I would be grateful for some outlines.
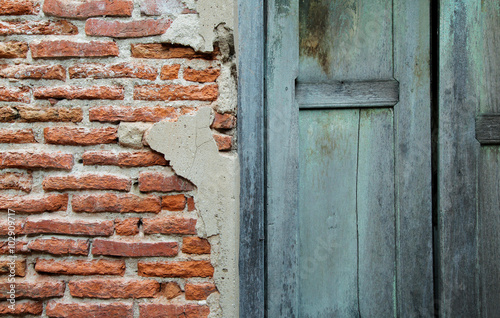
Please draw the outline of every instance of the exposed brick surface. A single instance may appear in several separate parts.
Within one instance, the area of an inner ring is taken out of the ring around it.
[[[9,275],[13,274],[16,276],[24,277],[26,274],[26,260],[24,259],[19,259],[19,258],[13,261],[11,260],[0,260],[0,275]]]
[[[155,296],[160,289],[160,284],[154,280],[85,280],[83,281],[71,281],[68,285],[70,292],[73,297],[101,298],[105,299],[114,298],[150,298]]]
[[[31,251],[28,247],[28,243],[24,241],[16,240],[15,243],[14,248],[11,244],[9,247],[9,240],[5,240],[0,242],[0,254],[3,255],[7,255],[11,254],[11,248],[13,248],[16,255],[19,254],[27,254],[31,252]],[[13,232],[17,235],[19,234],[17,233]]]
[[[9,303],[3,301],[0,305],[0,315],[20,315],[18,316],[27,315],[41,315],[43,311],[43,302],[27,301],[23,301],[17,302],[16,300],[16,304],[13,309],[9,307]]]
[[[166,283],[162,283],[161,286],[161,290],[159,295],[157,296],[162,296],[167,298],[168,299],[172,299],[177,297],[181,295],[182,291],[178,283],[174,282],[168,282]]]
[[[0,21],[0,35],[4,36],[9,35],[73,35],[78,34],[78,28],[73,24],[67,21],[63,20],[59,21]]]
[[[216,286],[212,283],[205,283],[199,284],[187,283],[185,286],[185,296],[187,300],[203,300],[207,299],[209,295],[217,291],[217,290]]]
[[[98,107],[94,107],[89,110],[89,117],[91,121],[108,122],[118,122],[122,121],[127,122],[157,122],[167,118],[173,119],[178,117],[174,107],[156,106],[147,106],[138,108],[126,106],[100,106]]]
[[[12,122],[16,119],[17,115],[17,111],[12,107],[8,106],[0,106],[0,122]]]
[[[158,72],[156,68],[145,64],[133,63],[123,63],[107,65],[100,63],[88,63],[86,64],[77,64],[72,66],[68,69],[69,77],[72,78],[94,78],[98,79],[113,78],[136,78],[150,80],[156,80]]]
[[[126,236],[131,236],[135,235],[139,233],[139,223],[141,219],[139,218],[128,218],[126,219],[115,219],[115,230],[117,235]]]
[[[90,317],[97,318],[133,318],[133,311],[132,304],[124,303],[108,303],[104,304],[88,303],[65,303],[54,301],[50,301],[47,306],[46,311],[47,316],[61,318],[86,318]]]
[[[0,143],[36,143],[35,137],[32,129],[21,129],[17,130],[11,129],[0,129]]]
[[[205,239],[197,237],[186,237],[184,239],[183,237],[182,250],[183,253],[194,254],[210,254],[211,250],[211,248],[210,244],[207,239]]]
[[[67,207],[68,201],[68,194],[53,194],[55,195],[33,196],[0,196],[0,211],[5,211],[10,208],[18,213],[38,213],[60,211],[65,211]]]
[[[20,190],[25,192],[29,192],[31,191],[33,179],[31,174],[15,173],[0,173],[0,190],[12,189],[16,190]]]
[[[37,282],[33,283],[29,282],[16,282],[15,287],[15,292],[16,298],[29,298],[36,299],[56,297],[63,297],[65,288],[65,283],[60,281],[56,282],[44,281],[46,282]],[[0,283],[0,298],[5,299],[11,296],[7,293],[11,290],[10,283]]]
[[[123,276],[125,269],[125,262],[121,260],[89,260],[91,261],[83,260],[64,260],[42,259],[36,259],[35,269],[37,272],[54,274],[71,275],[118,275]]]
[[[38,168],[70,170],[73,166],[73,155],[56,152],[49,153],[17,152],[0,152],[0,168],[17,168],[34,169]]]
[[[168,163],[161,154],[153,152],[126,152],[116,153],[104,151],[90,151],[84,153],[82,157],[84,165],[110,165],[124,167],[144,167],[160,165],[165,167]]]
[[[91,174],[86,175],[76,175],[62,176],[58,177],[54,176],[48,177],[44,179],[42,184],[45,191],[54,191],[77,190],[108,190],[129,191],[131,187],[131,179],[111,175]]]
[[[88,240],[83,240],[61,239],[51,238],[53,239],[37,239],[33,240],[28,243],[28,247],[31,251],[38,252],[47,253],[57,255],[87,255],[88,253],[90,244]]]
[[[139,275],[147,277],[182,277],[186,278],[193,277],[213,277],[214,269],[209,261],[179,261],[177,262],[138,262],[138,269]]]
[[[79,3],[66,0],[46,0],[44,3],[43,10],[45,14],[59,17],[74,18],[86,18],[96,16],[131,16],[133,8],[133,2],[125,0],[95,0],[83,1]]]
[[[110,193],[105,194],[87,195],[74,195],[72,200],[73,212],[86,212],[91,213],[100,212],[137,213],[158,213],[161,209],[161,202],[160,198],[153,196],[142,197],[130,194],[119,195]]]
[[[213,136],[215,141],[218,147],[219,151],[228,151],[232,149],[232,141],[233,137],[228,135],[222,135],[216,134],[214,135]]]
[[[215,82],[215,80],[219,77],[220,73],[220,69],[215,68],[211,67],[203,70],[197,70],[189,67],[184,70],[184,79],[188,81],[198,82],[202,83],[211,82]]]
[[[182,234],[187,235],[191,234],[196,234],[196,219],[177,217],[173,217],[143,219],[144,234]]]
[[[190,191],[195,189],[194,185],[189,181],[183,178],[176,175],[166,175],[161,173],[151,172],[142,172],[139,176],[139,188],[141,192],[151,192],[155,191],[162,192],[170,192],[174,191],[178,192],[183,191]]]
[[[5,42],[0,42],[0,58],[26,58],[29,49],[28,48],[28,44],[24,42],[14,41],[7,41]]]
[[[215,116],[214,121],[211,126],[212,128],[217,129],[232,129],[236,127],[236,117],[233,115],[228,113],[224,114],[215,113]]]
[[[204,52],[197,52],[190,47],[177,45],[173,44],[157,43],[145,43],[143,44],[131,44],[131,50],[132,56],[136,58],[168,59],[178,58],[195,59],[204,59],[211,60],[216,58],[219,52],[216,50],[213,52],[206,53]]]
[[[13,224],[8,222],[7,218],[4,218],[4,220],[0,220],[0,236],[8,236],[11,231],[10,232],[9,227]],[[24,227],[24,222],[18,220],[14,222],[14,231],[16,236],[23,235],[25,234]]]
[[[83,118],[83,113],[81,108],[55,107],[43,107],[28,105],[17,105],[16,108],[17,109],[20,121],[27,122],[81,122]]]
[[[87,35],[94,36],[103,36],[119,38],[130,38],[151,36],[164,34],[169,27],[172,21],[168,19],[153,19],[130,21],[125,22],[104,20],[102,19],[87,19],[85,26],[85,31]]]
[[[35,0],[0,0],[0,11],[2,15],[35,15],[39,13],[40,9],[40,5],[39,1]]]
[[[92,253],[95,255],[118,256],[131,257],[172,257],[178,255],[178,246],[177,242],[142,243],[126,242],[95,239],[93,242]]]
[[[59,40],[49,41],[45,40],[40,42],[30,44],[31,53],[33,58],[47,58],[70,57],[97,57],[118,56],[119,50],[115,42],[108,41],[104,42],[97,41],[87,42],[74,42],[66,40]]]
[[[1,86],[0,89],[0,101],[11,102],[29,102],[31,97],[31,92],[30,88],[26,87],[7,87]]]
[[[144,15],[152,16],[167,15],[171,14],[172,15],[176,15],[182,13],[188,13],[188,10],[186,9],[186,5],[179,0],[150,0],[141,2],[141,13]]]
[[[139,306],[140,314],[140,318],[154,318],[175,317],[198,318],[205,318],[209,316],[210,310],[208,306],[199,305],[193,304],[182,305],[174,304],[155,304],[141,303]]]
[[[173,80],[178,78],[178,74],[180,69],[180,65],[179,64],[175,64],[173,65],[164,65],[161,69],[160,78],[163,80]]]
[[[175,85],[146,84],[148,85],[137,85],[134,89],[134,99],[138,100],[155,101],[191,100],[208,101],[214,101],[218,96],[218,86],[215,84],[201,86],[195,85],[189,86]]]
[[[50,79],[63,80],[66,78],[65,69],[60,65],[34,65],[24,64],[16,65],[2,64],[0,67],[0,77],[4,78],[23,79]]]
[[[185,196],[181,194],[181,195],[162,196],[162,208],[166,210],[173,211],[183,211],[186,205],[186,200]]]
[[[193,197],[189,197],[188,199],[187,197],[187,203],[188,211],[194,211],[196,208],[195,204],[194,199]]]
[[[67,145],[76,145],[85,146],[103,144],[117,143],[118,139],[117,128],[113,127],[90,129],[84,128],[62,127],[49,127],[44,129],[44,134],[45,142],[50,144]]]
[[[76,220],[70,221],[63,219],[48,219],[46,220],[39,220],[37,221],[27,220],[23,231],[27,234],[58,234],[73,235],[96,236],[109,236],[113,234],[114,228],[113,221],[108,220],[104,221],[96,221]]]
[[[34,97],[38,99],[47,99],[51,98],[56,99],[98,99],[121,100],[124,98],[124,88],[120,86],[94,86],[88,87],[66,86],[60,87],[39,87],[34,89]]]

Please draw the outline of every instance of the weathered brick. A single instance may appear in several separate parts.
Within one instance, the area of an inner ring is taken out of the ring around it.
[[[26,274],[26,260],[24,259],[16,259],[13,264],[10,260],[0,260],[0,275],[4,275],[13,274],[16,276],[24,277]]]
[[[124,63],[114,64],[108,65],[100,63],[96,63],[78,64],[71,66],[68,70],[70,78],[94,78],[98,79],[113,78],[135,78],[151,80],[156,80],[158,72],[156,68],[145,64],[131,63],[126,62]]]
[[[178,74],[180,69],[181,64],[176,64],[172,65],[164,65],[161,69],[160,78],[163,80],[173,80],[178,78]]]
[[[85,42],[76,42],[65,40],[59,40],[49,41],[45,40],[37,43],[31,43],[30,46],[33,58],[47,58],[70,57],[95,57],[118,56],[119,52],[118,45],[114,42],[109,41],[101,42],[97,41]]]
[[[28,247],[28,243],[24,241],[16,240],[14,246],[10,245],[9,247],[9,241],[7,240],[3,240],[5,241],[0,242],[0,254],[5,255],[7,255],[11,254],[11,249],[13,246],[14,252],[14,254],[28,254],[30,253],[30,249]],[[15,234],[18,235],[18,233]]]
[[[23,301],[16,302],[16,304],[13,309],[9,306],[10,304],[6,302],[2,302],[0,305],[0,315],[41,315],[43,311],[43,302]]]
[[[131,49],[132,57],[137,58],[167,59],[179,58],[194,59],[203,59],[212,60],[216,58],[219,53],[218,49],[216,49],[212,52],[197,52],[190,47],[173,44],[161,43],[145,43],[143,44],[132,44]]]
[[[89,110],[89,118],[91,121],[108,122],[116,123],[121,121],[126,122],[157,122],[167,118],[174,119],[178,117],[175,107],[166,106],[145,106],[141,107],[125,106],[97,106],[99,107],[94,107]]]
[[[27,87],[6,87],[2,86],[1,88],[0,86],[0,101],[13,102],[23,102],[27,103],[30,102],[31,96],[31,89]]]
[[[186,199],[184,195],[180,194],[181,195],[162,196],[162,208],[171,211],[183,211],[186,205]]]
[[[4,36],[11,35],[73,35],[78,34],[78,28],[74,25],[67,21],[62,20],[60,21],[0,21],[0,35]]]
[[[180,234],[189,235],[196,234],[196,219],[185,218],[181,217],[173,217],[157,218],[149,218],[143,219],[143,226],[145,234]]]
[[[139,233],[139,223],[141,219],[139,218],[128,218],[126,219],[115,219],[115,230],[117,235],[126,236],[131,236],[135,235]]]
[[[20,121],[25,122],[81,122],[83,118],[83,113],[81,108],[55,107],[43,107],[27,105],[19,105],[15,107],[17,108]]]
[[[119,100],[123,100],[124,96],[124,88],[121,86],[94,86],[88,87],[66,86],[60,87],[38,87],[34,89],[34,96],[38,99],[47,99],[51,98],[56,99],[98,99]]]
[[[1,106],[0,109],[0,122],[13,122],[17,117],[18,113],[16,109],[10,106]]]
[[[37,239],[33,240],[28,243],[28,247],[31,251],[38,252],[47,253],[57,255],[87,255],[89,251],[90,244],[88,240],[83,240],[61,239],[51,238],[53,239]]]
[[[217,292],[217,290],[216,286],[212,283],[205,283],[199,284],[187,283],[185,286],[185,296],[186,300],[203,300],[207,299],[209,295],[215,292]]]
[[[157,262],[146,262],[140,261],[138,264],[138,272],[140,276],[151,277],[179,277],[183,278],[196,277],[213,277],[214,269],[209,261],[191,261]]]
[[[74,281],[70,281],[68,285],[70,292],[73,297],[98,298],[106,299],[115,298],[150,298],[155,296],[160,289],[160,284],[154,280],[96,280]]]
[[[134,88],[134,100],[159,101],[186,100],[213,101],[216,100],[218,96],[218,88],[217,84],[214,84],[202,86],[195,85],[191,86],[175,85],[146,84],[148,85],[136,85]]]
[[[211,82],[215,82],[218,77],[219,77],[220,73],[220,69],[211,67],[201,70],[199,70],[193,69],[189,67],[184,70],[184,79],[188,81],[198,82],[202,83]]]
[[[125,0],[92,0],[80,2],[81,3],[65,0],[46,0],[43,6],[43,10],[46,15],[69,18],[76,18],[83,19],[95,16],[131,16],[133,8],[133,2]]]
[[[64,260],[42,259],[36,259],[35,270],[40,273],[44,273],[64,275],[118,275],[123,276],[125,271],[126,266],[124,261],[120,260]]]
[[[26,64],[14,65],[2,64],[0,67],[0,77],[4,78],[23,79],[49,79],[64,80],[66,76],[64,67],[60,65],[32,65]]]
[[[117,128],[111,127],[90,129],[84,128],[62,127],[48,127],[44,129],[44,134],[45,142],[49,144],[68,145],[76,145],[83,146],[104,144],[117,143],[118,139]]]
[[[236,117],[233,115],[229,113],[223,114],[215,113],[215,117],[213,123],[212,122],[211,128],[218,129],[232,129],[236,127]]]
[[[155,196],[142,197],[131,194],[118,195],[110,193],[105,194],[87,195],[74,195],[72,199],[73,212],[86,212],[90,213],[101,212],[138,213],[157,213],[161,211],[161,199]]]
[[[9,225],[13,225],[8,222],[7,218],[4,218],[4,220],[0,220],[0,236],[8,236],[10,231],[9,230]],[[14,231],[16,236],[23,235],[25,234],[24,227],[24,222],[19,220],[14,222]]]
[[[28,234],[55,234],[74,235],[97,236],[109,236],[113,235],[114,229],[113,221],[109,220],[94,221],[78,220],[69,221],[65,219],[45,219],[36,221],[27,220],[24,227],[24,233]]]
[[[0,42],[0,58],[26,58],[29,49],[28,48],[28,44],[24,42],[14,41],[7,41],[5,42]]]
[[[0,0],[0,11],[2,15],[35,15],[39,13],[40,9],[40,5],[39,1],[35,0]]]
[[[104,304],[100,303],[64,303],[53,301],[47,303],[46,313],[48,317],[65,318],[86,318],[90,317],[97,318],[133,318],[133,311],[132,304],[120,303],[108,303]]]
[[[85,175],[51,176],[45,178],[42,183],[44,191],[54,191],[77,190],[108,190],[129,191],[131,187],[131,179],[112,175],[90,174]]]
[[[85,31],[88,36],[104,36],[118,38],[126,38],[145,37],[149,36],[160,35],[166,32],[172,22],[170,19],[151,19],[131,21],[124,22],[118,21],[112,21],[94,18],[96,19],[87,19],[85,26]]]
[[[198,318],[207,318],[210,312],[209,307],[195,304],[188,304],[184,305],[178,304],[168,304],[146,303],[139,304],[140,318],[154,318],[175,317]]]
[[[68,194],[53,194],[55,195],[39,196],[0,196],[0,211],[7,211],[7,209],[11,209],[19,213],[39,213],[61,211],[66,211],[68,202]]]
[[[92,254],[97,255],[132,257],[172,257],[178,255],[178,246],[177,242],[166,242],[148,243],[138,242],[140,243],[131,242],[113,241],[98,239],[94,239],[92,246]]]
[[[186,5],[179,0],[149,0],[141,2],[141,13],[144,15],[150,16],[171,15],[176,16],[183,13],[189,13],[189,11],[186,7]]]
[[[123,167],[143,167],[159,165],[164,166],[168,165],[168,164],[163,155],[155,152],[124,152],[116,153],[105,151],[89,151],[82,154],[83,164],[86,165],[111,165]]]
[[[190,212],[195,210],[196,209],[194,199],[193,197],[189,197],[188,199],[187,197],[187,203],[188,211],[190,211]]]
[[[55,297],[63,297],[65,288],[65,283],[61,281],[54,282],[48,281],[42,282],[15,282],[15,294],[16,298],[26,298],[39,299]],[[12,289],[10,287],[11,283],[0,283],[0,298],[3,299],[10,298],[10,294],[7,293]]]
[[[216,143],[219,150],[220,151],[228,151],[232,149],[232,139],[233,137],[228,135],[224,135],[214,134],[213,137]]]
[[[197,237],[185,237],[184,239],[183,237],[182,251],[183,253],[192,254],[210,254],[211,250],[210,242],[206,239],[201,238]]]
[[[168,282],[166,283],[162,283],[160,292],[157,296],[162,296],[167,298],[168,299],[172,299],[177,297],[181,295],[182,291],[177,282]]]
[[[9,168],[34,169],[38,168],[51,169],[59,169],[70,170],[73,166],[73,155],[58,152],[46,153],[20,152],[0,152],[0,168]]]
[[[22,129],[18,130],[10,129],[0,129],[0,143],[37,143],[32,129]]]
[[[195,189],[194,185],[188,180],[181,177],[177,175],[168,175],[156,172],[141,172],[139,176],[139,188],[141,192],[150,192],[154,191],[161,192],[170,192],[174,191],[178,192],[183,191],[190,191]]]

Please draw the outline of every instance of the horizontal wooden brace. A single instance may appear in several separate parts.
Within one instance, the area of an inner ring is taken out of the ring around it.
[[[500,144],[500,113],[494,113],[490,114],[482,114],[476,117],[476,125],[475,129],[476,133],[476,139],[482,144]]]

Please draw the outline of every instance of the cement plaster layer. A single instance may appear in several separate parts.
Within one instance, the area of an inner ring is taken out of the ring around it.
[[[211,307],[211,317],[238,317],[238,273],[239,219],[239,167],[237,155],[233,153],[229,154],[223,154],[219,152],[210,128],[212,109],[208,107],[202,107],[192,115],[183,115],[175,122],[164,121],[154,124],[147,134],[147,141],[151,148],[163,154],[177,174],[188,179],[198,187],[194,197],[199,220],[198,225],[198,232],[200,236],[208,238],[212,246],[211,260],[215,270],[214,279],[220,294],[220,308],[217,308],[217,302],[209,299],[208,303]]]

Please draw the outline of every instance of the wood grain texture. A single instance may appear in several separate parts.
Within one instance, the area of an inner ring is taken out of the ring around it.
[[[476,134],[476,139],[482,144],[500,144],[500,114],[482,114],[478,116],[477,115],[476,120],[475,128]]]
[[[394,106],[399,100],[399,82],[394,81],[337,82],[326,84],[298,84],[296,90],[296,98],[301,109],[310,108],[331,108],[354,107],[385,107]]]

